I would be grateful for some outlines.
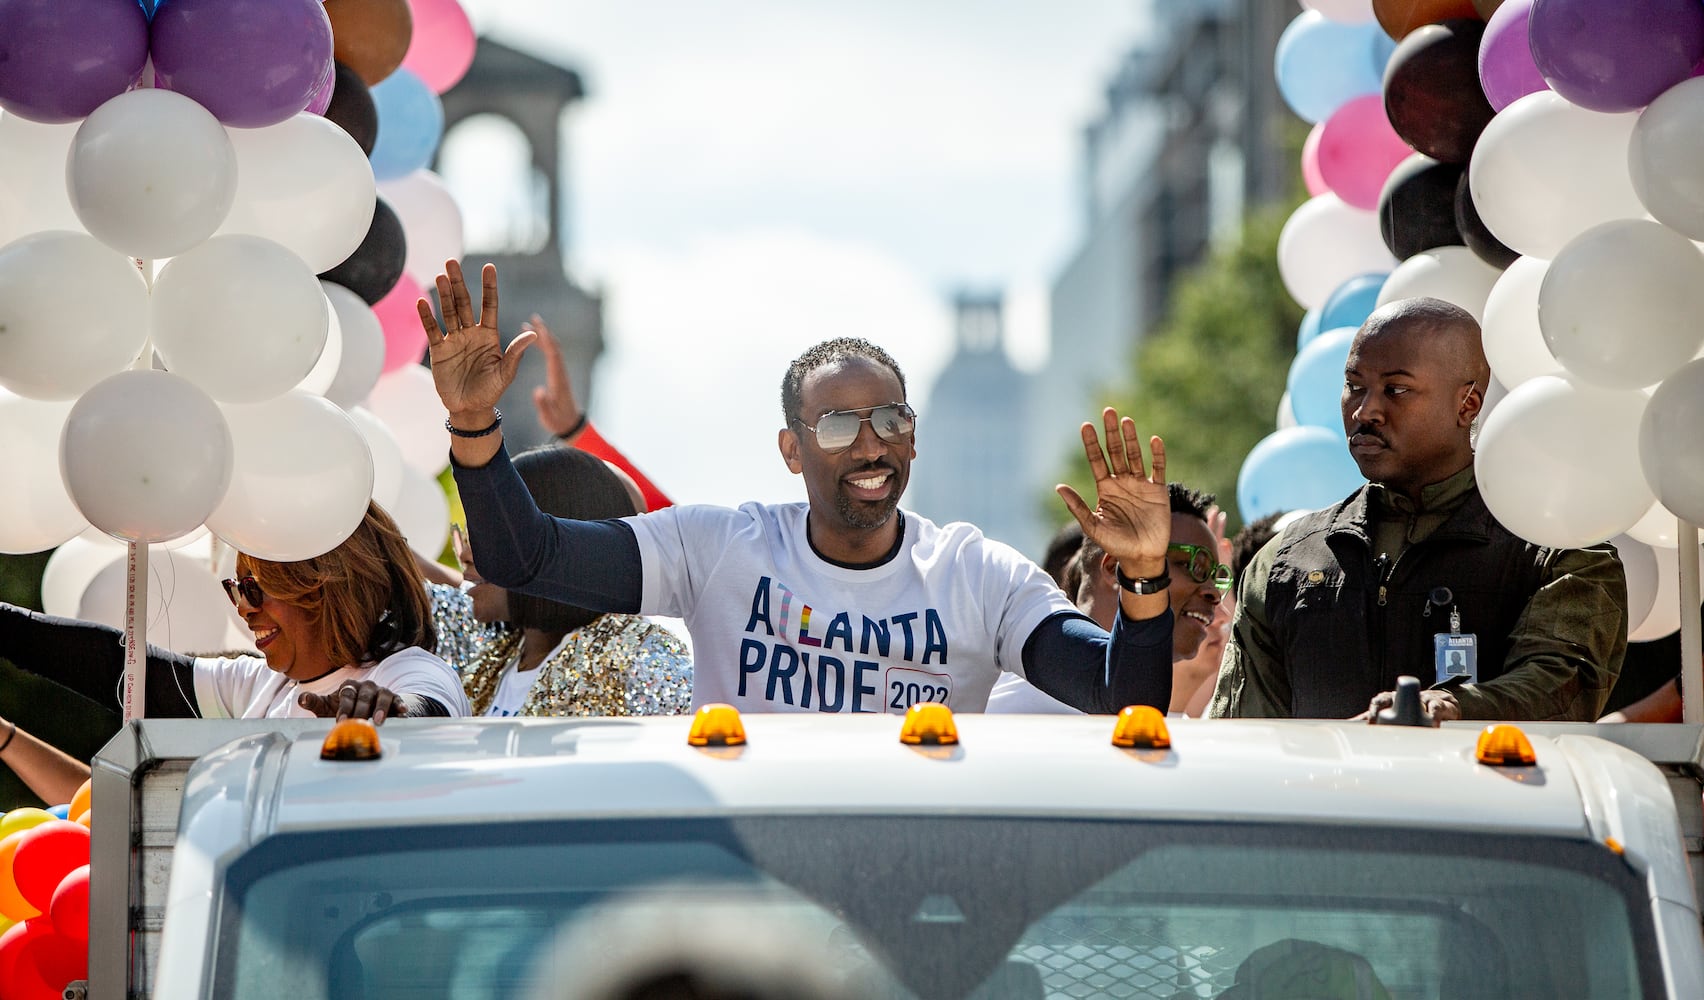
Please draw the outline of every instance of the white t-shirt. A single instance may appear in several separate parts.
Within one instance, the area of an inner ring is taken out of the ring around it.
[[[574,633],[570,632],[532,669],[525,672],[518,671],[521,654],[519,645],[509,658],[499,679],[497,688],[484,714],[488,717],[510,717],[519,715],[534,683],[541,674],[541,667],[560,652]]]
[[[937,525],[911,512],[904,514],[904,539],[893,559],[872,569],[848,569],[825,561],[810,548],[806,533],[807,504],[767,505],[748,503],[736,510],[707,506],[677,506],[629,519],[638,540],[643,570],[642,613],[681,616],[692,633],[695,664],[694,705],[723,701],[751,711],[903,712],[914,702],[939,700],[960,711],[982,711],[1001,670],[1022,675],[1022,648],[1034,629],[1049,616],[1076,610],[1038,566],[965,522]]]
[[[471,711],[457,675],[441,658],[418,647],[409,647],[373,664],[343,667],[311,682],[298,682],[270,669],[264,657],[196,658],[194,669],[195,697],[204,718],[308,718],[314,715],[297,703],[300,693],[333,694],[345,681],[371,680],[397,693],[426,696],[442,704],[454,716],[465,716]]]

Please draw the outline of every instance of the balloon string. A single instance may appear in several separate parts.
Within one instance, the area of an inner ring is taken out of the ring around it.
[[[125,664],[123,698],[123,720],[127,723],[144,717],[146,650],[146,626],[148,551],[147,544],[133,541],[128,544],[126,571],[125,643]]]
[[[145,338],[141,350],[132,366],[132,370],[151,370],[153,366],[153,354],[151,336]],[[133,258],[138,267],[150,297],[154,281],[153,260]]]

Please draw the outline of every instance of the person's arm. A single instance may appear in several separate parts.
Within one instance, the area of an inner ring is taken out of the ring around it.
[[[544,356],[546,377],[545,384],[534,388],[533,400],[541,426],[565,446],[576,447],[611,463],[632,479],[638,488],[644,505],[639,512],[656,510],[672,505],[672,501],[659,489],[622,453],[603,437],[590,422],[589,416],[580,406],[574,394],[559,343],[539,315],[534,315],[522,331],[537,333],[539,347]]]
[[[1619,675],[1627,644],[1627,602],[1624,570],[1611,547],[1554,551],[1546,568],[1546,580],[1533,595],[1511,631],[1505,673],[1483,683],[1462,685],[1454,690],[1462,718],[1539,721],[1592,721],[1598,718]]]
[[[1237,607],[1221,664],[1218,678],[1207,714],[1213,718],[1290,718],[1291,691],[1283,660],[1266,611],[1266,588],[1278,542],[1275,538],[1264,546],[1247,567],[1238,595]]]
[[[1601,723],[1677,723],[1683,721],[1683,704],[1678,675],[1650,694],[1618,711],[1610,713],[1597,720]]]
[[[79,620],[46,615],[0,602],[0,656],[22,669],[57,683],[101,705],[118,707],[124,668],[123,633],[116,628]],[[150,645],[147,651],[147,676],[144,715],[157,718],[182,718],[200,715],[194,693],[194,658]]]
[[[304,691],[298,698],[298,705],[322,718],[350,719],[370,719],[376,726],[389,718],[449,717],[452,713],[438,701],[421,693],[398,693],[370,679],[342,684],[337,691],[326,695]]]
[[[1057,614],[1040,623],[1022,648],[1025,676],[1036,688],[1064,703],[1085,712],[1110,715],[1135,704],[1149,705],[1165,713],[1170,702],[1172,677],[1171,660],[1173,617],[1168,608],[1156,616],[1136,622],[1120,613],[1110,635],[1089,619],[1073,612]]]
[[[21,729],[13,721],[0,719],[0,762],[13,771],[35,795],[50,805],[69,803],[79,788],[90,776],[90,767]]]

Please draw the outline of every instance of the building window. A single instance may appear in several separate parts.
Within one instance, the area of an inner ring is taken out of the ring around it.
[[[535,163],[532,147],[524,132],[510,120],[496,114],[481,114],[464,119],[446,133],[440,149],[438,169],[463,212],[466,252],[475,255],[524,254],[537,253],[548,245],[551,233],[549,180]]]

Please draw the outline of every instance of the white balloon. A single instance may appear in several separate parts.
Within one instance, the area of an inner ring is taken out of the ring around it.
[[[1377,298],[1378,307],[1405,298],[1428,296],[1452,303],[1471,313],[1476,320],[1483,320],[1487,299],[1502,273],[1465,246],[1446,246],[1420,252],[1403,261],[1386,279]]]
[[[1337,287],[1349,278],[1366,273],[1391,271],[1397,263],[1382,239],[1377,214],[1350,206],[1331,192],[1310,199],[1294,211],[1281,230],[1277,251],[1280,274],[1288,293],[1304,308],[1320,307]]]
[[[406,464],[427,477],[434,477],[448,467],[449,434],[444,425],[448,415],[435,389],[430,371],[419,365],[408,365],[380,377],[368,398],[368,407],[390,430],[399,444]]]
[[[336,312],[327,299],[325,308],[328,321],[325,345],[313,367],[295,388],[323,397],[332,385],[342,364],[342,339],[341,324]]]
[[[1657,557],[1650,546],[1624,534],[1609,540],[1616,549],[1623,566],[1626,580],[1629,631],[1634,633],[1650,614],[1659,589]]]
[[[0,352],[0,385],[20,395],[41,399],[72,400],[98,381],[127,367],[138,355],[147,337],[148,288],[133,263],[87,234],[55,231],[32,234],[0,248]]]
[[[237,181],[231,209],[217,233],[257,235],[281,244],[300,256],[314,273],[327,271],[346,260],[357,248],[369,229],[375,208],[375,184],[371,167],[361,147],[345,130],[322,116],[303,112],[269,127],[253,129],[226,129],[236,157]]]
[[[1649,509],[1626,533],[1630,537],[1656,548],[1666,548],[1673,549],[1678,546],[1678,517],[1658,500]]]
[[[1704,177],[1697,165],[1704,162],[1704,78],[1693,78],[1678,83],[1656,98],[1640,115],[1632,133],[1627,157],[1633,189],[1653,218],[1693,239],[1704,239]]]
[[[1645,217],[1645,210],[1633,190],[1627,162],[1628,143],[1638,115],[1597,113],[1573,105],[1552,91],[1545,90],[1518,98],[1495,116],[1478,139],[1468,171],[1471,195],[1484,225],[1506,245],[1525,256],[1552,259],[1571,238],[1597,224],[1617,219]]]
[[[186,379],[168,372],[140,370],[117,373],[92,387],[73,405],[60,442],[60,469],[71,496],[90,524],[126,541],[151,542],[174,538],[198,527],[224,495],[231,478],[233,444],[226,423],[212,399]]]
[[[358,428],[367,444],[372,457],[374,472],[372,499],[388,511],[395,509],[402,492],[405,465],[401,447],[387,426],[367,408],[356,406],[346,411]]]
[[[1343,23],[1363,23],[1374,19],[1374,12],[1370,0],[1301,0],[1300,5],[1303,9],[1316,11],[1326,18]]]
[[[328,400],[298,390],[258,403],[224,405],[236,451],[231,486],[225,498],[206,520],[215,534],[241,552],[270,561],[291,562],[317,557],[343,543],[363,519],[373,488],[373,464],[367,445],[353,420]]]
[[[126,548],[102,533],[98,541],[82,536],[72,538],[57,547],[46,563],[41,577],[41,598],[43,611],[51,616],[79,617],[82,597],[91,581],[103,570],[114,562],[122,562],[126,556]]]
[[[237,617],[217,578],[209,568],[206,558],[163,546],[149,546],[146,618],[146,632],[149,643],[188,653],[218,653],[231,647],[229,632]],[[73,617],[121,628],[125,625],[127,578],[127,561],[121,548],[117,557],[105,565],[87,583]]]
[[[438,175],[424,168],[402,177],[380,183],[378,193],[394,210],[402,224],[406,241],[406,259],[404,270],[424,287],[431,287],[448,259],[461,259],[465,249],[461,211],[453,196]]]
[[[1681,611],[1679,589],[1679,555],[1675,548],[1652,547],[1657,564],[1657,588],[1650,613],[1636,630],[1630,630],[1629,641],[1649,641],[1666,637],[1679,629],[1681,621]],[[1701,569],[1704,569],[1704,558],[1700,558]],[[1704,548],[1699,551],[1704,557]]]
[[[1694,357],[1704,343],[1704,256],[1690,240],[1654,221],[1620,220],[1596,226],[1569,242],[1553,260],[1540,287],[1538,319],[1545,341],[1557,361],[1579,379],[1610,389],[1634,389],[1654,384]]]
[[[1647,511],[1653,496],[1639,472],[1634,444],[1647,397],[1637,391],[1614,392],[1583,385],[1561,376],[1541,376],[1512,389],[1482,426],[1476,442],[1475,471],[1482,496],[1489,510],[1510,531],[1541,546],[1572,548],[1599,543],[1626,531]]]
[[[1507,386],[1513,387],[1539,375],[1560,375],[1565,371],[1551,353],[1538,323],[1538,299],[1543,279],[1549,268],[1549,261],[1540,258],[1522,257],[1512,263],[1499,278],[1487,298],[1482,323],[1483,350],[1495,376]]]
[[[81,123],[43,124],[0,111],[0,245],[29,233],[47,230],[84,231],[72,207],[66,187],[66,165],[70,145]]]
[[[320,286],[336,317],[341,334],[341,356],[335,376],[323,394],[334,403],[348,409],[365,401],[383,370],[385,343],[382,327],[375,313],[357,294],[342,286],[322,279]]]
[[[1639,430],[1639,454],[1644,476],[1660,503],[1673,513],[1695,525],[1704,524],[1704,359],[1691,361],[1666,378],[1649,400]]]
[[[1282,395],[1279,402],[1275,419],[1276,429],[1283,429],[1289,427],[1297,426],[1298,422],[1295,415],[1289,391],[1287,389]]]
[[[236,157],[225,131],[214,116],[195,101],[167,90],[139,89],[120,94],[101,105],[82,122],[71,145],[66,175],[70,199],[80,221],[97,238],[128,256],[147,259],[175,256],[211,237],[230,211],[236,186]]]
[[[271,240],[245,235],[218,235],[173,259],[159,274],[150,301],[151,325],[156,348],[170,370],[187,377],[220,402],[255,402],[278,396],[301,382],[314,366],[324,348],[329,325],[330,306],[318,280],[297,255]]]
[[[0,390],[0,466],[12,485],[7,491],[5,516],[0,518],[0,553],[32,553],[51,549],[72,538],[88,525],[68,494],[58,470],[58,441],[72,404],[68,402],[48,402],[26,399]]]
[[[435,560],[443,551],[449,537],[449,511],[448,502],[443,489],[436,479],[427,477],[415,469],[404,466],[401,494],[397,506],[390,511],[413,551],[426,559]]]

